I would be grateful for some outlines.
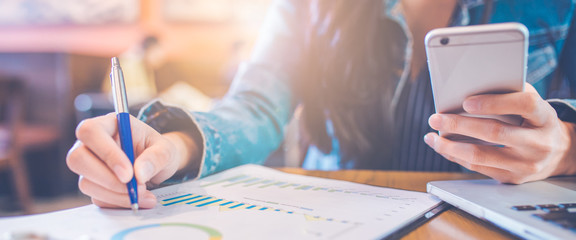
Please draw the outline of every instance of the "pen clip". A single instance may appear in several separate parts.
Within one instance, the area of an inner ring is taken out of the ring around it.
[[[120,65],[119,61],[117,57],[113,57],[111,60],[112,64],[110,76],[114,105],[116,113],[128,112],[128,104],[127,100],[125,84],[122,69]]]

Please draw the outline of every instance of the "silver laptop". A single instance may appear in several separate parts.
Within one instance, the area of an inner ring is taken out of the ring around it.
[[[492,179],[478,180],[436,181],[428,183],[427,191],[445,201],[475,216],[493,223],[502,228],[518,236],[529,239],[576,239],[576,177],[561,177],[518,185],[502,184]]]

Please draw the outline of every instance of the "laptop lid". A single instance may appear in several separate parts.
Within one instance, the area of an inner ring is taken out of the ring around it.
[[[428,183],[427,188],[428,192],[453,205],[477,217],[491,222],[512,233],[528,239],[576,239],[576,231],[542,219],[538,214],[547,214],[548,209],[541,206],[570,206],[566,203],[576,203],[576,177],[563,177],[561,178],[551,178],[547,180],[527,183],[519,185],[503,184],[491,179],[477,180],[437,181]],[[565,209],[569,214],[576,215],[576,209],[573,205]],[[534,209],[517,210],[517,206],[533,206]]]

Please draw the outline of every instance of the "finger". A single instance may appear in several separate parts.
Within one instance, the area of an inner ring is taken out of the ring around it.
[[[139,208],[144,209],[149,209],[154,208],[155,204],[156,206],[156,201],[157,201],[154,195],[150,193],[148,194],[147,192],[146,198],[145,196],[144,201],[139,199]],[[105,202],[96,198],[92,197],[91,199],[94,204],[100,207],[105,208],[131,208],[131,206],[129,207],[125,207],[121,206],[111,203]]]
[[[139,208],[145,209],[149,209],[154,207],[156,203],[156,200],[154,195],[150,193],[147,193],[145,198],[147,202],[143,201],[139,201]],[[106,202],[93,197],[91,199],[94,204],[100,207],[105,208],[128,208],[126,207],[120,206],[115,204]]]
[[[516,181],[513,177],[513,173],[507,170],[484,166],[471,164],[468,162],[457,158],[451,157],[447,158],[447,159],[460,165],[472,171],[477,172],[497,180],[504,183],[515,183]]]
[[[130,207],[130,203],[128,194],[124,194],[115,192],[105,188],[85,178],[81,178],[79,182],[79,188],[81,192],[87,195],[97,199],[101,201],[116,205],[122,207]]]
[[[177,169],[176,162],[172,160],[171,152],[170,149],[172,149],[167,141],[158,141],[157,143],[146,149],[138,156],[134,167],[137,180],[141,183],[145,183],[153,179],[152,184],[159,184],[174,174]]]
[[[488,115],[521,115],[525,120],[525,122],[534,126],[543,126],[550,116],[551,111],[554,111],[547,102],[543,100],[536,90],[530,84],[526,84],[526,91],[522,92],[517,92],[505,94],[489,94],[472,96],[466,99],[463,103],[463,107],[465,111],[471,114]]]
[[[510,125],[497,120],[473,117],[468,117],[455,114],[433,114],[429,119],[429,125],[434,129],[442,132],[458,134],[472,137],[493,143],[504,145],[511,145],[512,142],[515,145],[521,144],[527,140],[526,134],[529,129],[525,129],[521,127]]]
[[[474,171],[484,170],[484,167],[512,171],[523,167],[523,162],[512,156],[507,147],[502,147],[479,145],[452,141],[439,136],[435,133],[428,133],[424,139],[427,144],[440,154],[444,156],[448,156],[452,159],[458,159],[458,163],[463,166]]]
[[[67,163],[71,171],[101,186],[105,186],[112,191],[119,193],[127,193],[126,184],[122,183],[112,171],[79,141],[77,141],[73,150],[68,154]]]
[[[79,188],[81,192],[101,202],[107,203],[111,205],[120,207],[125,208],[130,208],[131,206],[130,199],[128,194],[119,193],[112,191],[85,178],[81,178],[79,182]],[[139,207],[146,208],[151,208],[156,204],[156,200],[155,196],[142,185],[138,185],[138,199]]]
[[[117,206],[119,205],[109,203],[102,201],[99,200],[95,198],[91,198],[93,204],[97,205],[98,207],[105,208],[124,208],[126,207]]]
[[[133,170],[130,161],[113,137],[117,134],[117,123],[114,113],[111,113],[104,116],[88,119],[80,123],[76,131],[76,134],[79,140],[85,144],[90,150],[111,169],[121,182],[127,183],[133,176]]]

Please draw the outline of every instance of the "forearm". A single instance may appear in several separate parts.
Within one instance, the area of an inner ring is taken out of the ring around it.
[[[304,49],[304,34],[307,3],[303,1],[275,1],[272,5],[265,21],[252,55],[248,62],[240,66],[229,92],[216,106],[213,110],[207,113],[193,113],[194,117],[199,126],[204,137],[205,148],[203,152],[203,160],[200,175],[204,176],[246,163],[263,163],[270,154],[283,142],[284,128],[288,123],[297,102],[293,88],[293,81],[298,77],[305,62],[301,55]]]
[[[236,166],[249,163],[260,164],[264,162],[271,152],[278,148],[283,139],[284,129],[291,117],[294,106],[293,95],[286,75],[271,70],[263,66],[247,64],[240,69],[237,78],[229,93],[213,110],[207,113],[193,113],[195,120],[198,124],[204,137],[205,144],[204,157],[200,176],[206,176]]]
[[[185,131],[189,136],[174,135],[174,139],[182,155],[176,156],[179,160],[178,170],[170,180],[181,181],[206,176],[239,165],[249,163],[261,163],[282,143],[284,127],[290,119],[296,102],[292,87],[292,81],[296,78],[302,64],[301,53],[303,49],[303,28],[302,21],[306,2],[276,1],[272,7],[252,56],[248,62],[240,66],[234,81],[227,94],[210,112],[196,112],[184,114],[172,114],[172,120],[164,118],[159,120],[156,129],[167,129],[173,131]],[[144,116],[154,117],[154,111],[144,111]],[[177,113],[181,112],[173,109],[168,113]]]

